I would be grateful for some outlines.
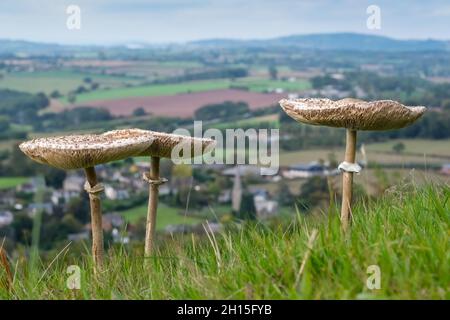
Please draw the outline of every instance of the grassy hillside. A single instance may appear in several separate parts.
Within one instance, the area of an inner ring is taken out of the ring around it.
[[[118,248],[109,250],[107,269],[95,279],[92,275],[92,267],[89,256],[71,257],[71,246],[65,249],[38,267],[29,269],[24,258],[13,264],[14,283],[12,292],[0,288],[0,298],[11,299],[35,298],[42,299],[141,299],[145,298],[156,299],[242,298],[257,299],[271,298],[304,299],[376,299],[380,298],[409,299],[450,299],[450,293],[450,251],[448,239],[450,230],[450,188],[446,186],[429,186],[423,189],[406,186],[386,195],[383,199],[365,206],[357,206],[354,211],[354,222],[351,232],[346,235],[341,232],[336,209],[330,205],[331,218],[294,216],[289,226],[282,228],[269,228],[262,225],[245,224],[240,228],[231,228],[221,234],[200,237],[187,235],[161,243],[156,253],[149,261],[148,270],[144,270],[141,250],[129,250]],[[66,288],[66,267],[76,263],[82,270],[81,289],[73,292]],[[381,289],[371,291],[365,286],[368,277],[367,268],[372,265],[378,265],[381,271]],[[312,236],[317,229],[317,238]]]

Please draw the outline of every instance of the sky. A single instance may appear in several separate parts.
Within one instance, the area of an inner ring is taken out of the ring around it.
[[[450,0],[444,0],[333,0],[91,0],[0,0],[0,38],[71,44],[118,44],[138,42],[153,43],[184,42],[194,40],[216,38],[254,39],[271,38],[284,35],[341,32],[351,32],[381,35],[401,39],[450,39]],[[67,29],[68,15],[66,11],[69,5],[77,5],[80,9],[80,29]],[[370,15],[366,11],[369,5],[377,5],[380,10],[380,29],[368,29],[366,22]]]

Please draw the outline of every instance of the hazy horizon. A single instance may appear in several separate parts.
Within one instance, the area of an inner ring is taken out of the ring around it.
[[[267,40],[275,38],[287,37],[292,36],[303,36],[335,34],[354,34],[370,36],[378,36],[396,40],[405,41],[411,40],[414,41],[425,41],[429,40],[436,41],[450,41],[450,39],[426,38],[399,38],[381,35],[377,35],[369,33],[358,33],[349,31],[347,32],[343,31],[341,32],[326,32],[316,33],[294,34],[290,34],[280,35],[275,37],[261,38],[224,38],[220,37],[202,38],[194,39],[183,41],[152,42],[135,40],[117,42],[113,43],[68,43],[52,41],[40,41],[18,38],[4,38],[0,37],[0,40],[19,41],[34,43],[47,44],[83,46],[103,46],[126,45],[140,44],[147,45],[159,45],[182,44],[199,41],[208,40],[233,40],[242,41],[263,40]]]
[[[56,2],[49,0],[34,1],[30,0],[5,0],[0,3],[0,38],[5,39],[64,44],[107,45],[139,42],[151,44],[166,43],[179,43],[207,39],[264,39],[297,34],[315,34],[348,32],[384,36],[396,39],[427,39],[450,40],[450,2],[442,0],[390,2],[386,0],[371,1],[343,0],[338,2],[329,0],[304,1],[286,0],[245,1],[231,0],[105,0],[63,0]],[[70,30],[66,27],[67,15],[66,10],[68,5],[77,5],[81,10],[81,30]],[[377,5],[381,10],[381,29],[369,30],[365,24],[369,15],[366,11],[369,5]]]

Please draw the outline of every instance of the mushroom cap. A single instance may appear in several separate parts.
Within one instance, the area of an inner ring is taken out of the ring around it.
[[[202,155],[202,154],[210,152],[216,144],[214,140],[205,138],[199,138],[174,134],[165,133],[146,130],[141,130],[143,134],[147,135],[149,140],[151,140],[151,144],[144,150],[138,156],[151,156],[163,158],[172,158],[172,152],[176,146],[181,146],[180,151],[187,149],[191,150],[189,154],[176,154],[181,158],[190,158]]]
[[[292,99],[294,100],[283,99],[279,102],[283,110],[291,117],[297,121],[314,125],[321,125],[335,127],[342,127],[354,130],[386,130],[402,128],[411,124],[424,114],[426,108],[421,106],[417,107],[413,107],[405,106],[398,102],[390,100],[383,100],[368,102],[357,99],[348,98],[335,101],[328,99],[309,98],[305,99]]]
[[[19,147],[28,157],[37,162],[50,165],[62,169],[75,169],[91,167],[100,164],[123,159],[137,155],[146,149],[150,143],[148,135],[143,134],[144,130],[134,129],[126,129],[122,130],[116,130],[101,134],[72,135],[34,139],[20,144]]]

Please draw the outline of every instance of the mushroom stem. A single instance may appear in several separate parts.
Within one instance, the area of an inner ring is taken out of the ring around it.
[[[102,268],[103,264],[103,241],[102,218],[102,214],[100,198],[95,194],[89,192],[90,203],[91,217],[92,239],[92,253],[96,270]],[[93,188],[98,184],[96,173],[94,167],[89,167],[85,169],[87,180],[91,188]]]
[[[149,186],[149,197],[147,217],[146,227],[145,250],[145,256],[147,257],[151,255],[153,249],[154,243],[154,238],[156,222],[157,209],[158,203],[159,183],[153,183],[160,180],[160,158],[152,156],[151,159],[151,169],[148,176],[149,180],[153,182]]]
[[[342,204],[341,211],[341,223],[344,230],[347,229],[351,222],[351,208],[352,198],[353,176],[353,172],[344,171],[343,174]],[[346,143],[345,158],[345,162],[351,163],[355,163],[356,142],[357,134],[357,130],[346,129]]]

